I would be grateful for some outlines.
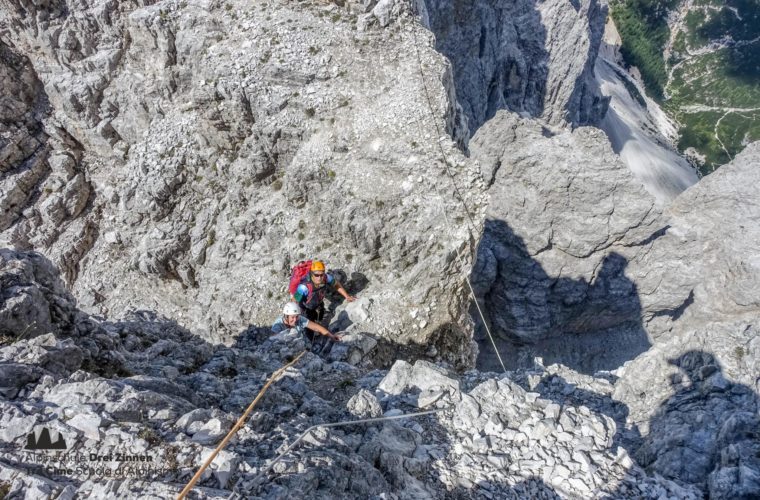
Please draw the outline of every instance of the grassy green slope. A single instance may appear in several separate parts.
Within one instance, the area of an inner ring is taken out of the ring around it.
[[[677,28],[669,59],[664,60],[663,51],[670,35],[666,20],[668,11],[678,7],[678,0],[620,0],[612,4],[611,12],[623,40],[623,55],[627,63],[638,67],[649,93],[664,105],[664,109],[681,124],[681,136],[678,146],[681,151],[692,148],[705,159],[699,170],[706,174],[727,162],[750,142],[760,139],[760,21],[760,0],[696,0]]]

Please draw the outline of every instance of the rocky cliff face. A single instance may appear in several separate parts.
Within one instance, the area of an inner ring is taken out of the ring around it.
[[[446,229],[444,213],[453,220],[465,220],[461,201],[440,196],[433,188],[444,173],[439,138],[455,178],[442,181],[441,189],[461,184],[471,210],[479,212],[483,189],[477,170],[467,163],[452,142],[438,135],[464,131],[451,98],[451,74],[444,59],[429,47],[429,34],[409,22],[378,31],[376,16],[362,18],[371,31],[357,32],[358,13],[327,4],[297,5],[286,2],[251,7],[207,2],[142,4],[103,2],[45,5],[15,1],[3,11],[18,62],[37,85],[37,92],[25,98],[24,106],[34,106],[34,98],[49,103],[50,113],[37,119],[48,128],[67,131],[80,154],[66,161],[81,160],[85,173],[49,194],[38,178],[54,164],[38,158],[35,177],[22,184],[9,179],[24,196],[15,201],[16,211],[27,215],[6,221],[5,238],[18,247],[44,250],[58,263],[70,252],[67,278],[85,308],[109,316],[130,309],[150,309],[170,316],[212,339],[228,341],[250,324],[268,325],[287,297],[285,288],[290,269],[300,258],[320,257],[342,272],[350,290],[373,298],[347,312],[349,323],[372,317],[365,326],[408,343],[468,329],[463,293],[444,293],[461,288],[473,241],[466,228]],[[38,240],[79,215],[90,196],[92,218],[76,218],[81,229],[75,250],[41,245]]]
[[[527,113],[554,125],[579,125],[596,123],[604,116],[608,99],[601,96],[593,75],[593,66],[602,36],[607,7],[594,0],[575,3],[561,0],[537,3],[529,1],[503,2],[486,0],[473,2],[454,2],[447,0],[426,0],[420,9],[423,21],[436,36],[436,48],[452,62],[457,96],[467,118],[470,131],[474,132],[500,109]]]
[[[447,196],[457,184],[480,225],[485,189],[477,170],[454,146],[467,140],[466,114],[473,130],[501,107],[528,112],[553,124],[585,123],[603,112],[603,103],[592,89],[591,72],[603,25],[604,9],[594,2],[576,9],[562,1],[535,9],[525,3],[510,9],[482,6],[458,9],[460,21],[452,25],[447,3],[416,4],[436,35],[436,46],[453,61],[453,70],[429,45],[429,34],[410,23],[390,22],[413,11],[402,1],[363,6],[309,5],[303,10],[285,2],[247,10],[210,2],[152,4],[95,2],[74,5],[10,2],[3,11],[13,52],[37,87],[36,94],[21,98],[28,109],[40,101],[49,107],[36,121],[48,131],[44,140],[62,142],[54,158],[38,160],[39,174],[23,183],[9,180],[23,196],[6,197],[18,215],[6,221],[5,239],[19,248],[44,250],[63,270],[84,308],[108,316],[134,308],[160,311],[212,339],[228,341],[249,324],[266,325],[282,304],[289,269],[300,259],[318,255],[343,272],[349,288],[373,297],[347,315],[382,335],[425,344],[449,331],[467,332],[466,293],[461,280],[480,228],[468,226],[461,200]],[[434,141],[445,132],[454,138],[441,143],[455,179],[445,176],[442,152]],[[467,53],[453,50],[474,44],[482,47],[476,72]],[[41,171],[63,170],[54,186],[41,185]],[[535,30],[516,30],[516,13]],[[455,233],[444,237],[446,217],[456,225]],[[481,73],[495,85],[478,85]]]
[[[582,348],[576,353],[565,352],[566,362],[583,363],[582,357],[610,370],[647,349],[651,341],[694,324],[729,321],[757,314],[758,304],[747,288],[760,277],[748,256],[757,254],[753,222],[760,214],[743,201],[754,197],[744,187],[754,183],[757,146],[752,147],[726,171],[688,190],[662,213],[618,158],[614,156],[601,132],[585,128],[545,138],[541,126],[503,113],[483,127],[470,144],[474,155],[482,160],[485,175],[492,179],[492,198],[473,276],[497,332],[518,342],[534,343],[554,337],[566,349],[562,337],[579,338]],[[603,362],[605,356],[617,357],[617,365]],[[708,213],[695,210],[696,206],[716,207]],[[596,349],[588,351],[586,344],[592,337]],[[630,339],[630,352],[626,348],[622,338]],[[603,353],[613,344],[616,352]],[[620,331],[630,332],[621,338]]]
[[[760,145],[752,145],[730,165],[686,191],[662,212],[610,150],[598,131],[582,129],[553,136],[538,124],[503,113],[483,127],[470,144],[473,155],[481,159],[485,174],[493,179],[492,198],[472,277],[494,331],[506,338],[496,343],[509,366],[529,369],[535,356],[615,381],[608,403],[618,405],[621,439],[639,464],[668,478],[690,483],[716,497],[727,498],[757,491],[756,433],[757,413],[760,367],[752,354],[760,345],[757,329],[758,303],[751,289],[758,284],[757,212],[750,186],[754,185]],[[489,342],[484,341],[480,367],[499,367]],[[568,389],[571,398],[578,390]]]
[[[588,330],[590,326],[601,329],[639,318],[639,310],[626,310],[632,296],[636,295],[635,286],[623,282],[626,263],[621,250],[649,238],[661,228],[654,224],[657,214],[652,201],[611,151],[604,135],[597,129],[584,128],[554,135],[539,124],[507,113],[500,113],[474,137],[471,147],[474,156],[481,158],[485,176],[491,179],[491,202],[475,275],[483,292],[493,303],[488,306],[501,311],[502,331],[514,331],[514,335],[526,341],[535,340],[558,327],[575,333]],[[511,302],[505,293],[513,293],[518,302]],[[549,291],[546,296],[533,290]],[[628,201],[622,208],[618,200]]]
[[[54,110],[36,73],[28,59],[0,41],[0,73],[4,90],[2,113],[0,120],[0,146],[2,150],[2,178],[0,182],[0,203],[2,210],[0,226],[4,246],[14,241],[19,247],[37,248],[49,254],[70,280],[76,275],[78,262],[91,247],[97,231],[90,203],[93,196],[92,187],[87,178],[87,168],[82,145],[64,129],[57,126],[49,120]]]
[[[346,331],[344,341],[307,355],[276,384],[199,486],[200,497],[261,496],[461,497],[728,498],[758,495],[758,289],[756,183],[757,145],[665,206],[659,206],[614,153],[602,131],[579,125],[598,122],[606,105],[592,83],[605,6],[592,2],[470,3],[434,1],[298,2],[278,0],[267,3],[199,1],[175,2],[3,2],[0,74],[5,91],[0,119],[2,242],[16,249],[0,251],[1,420],[0,488],[25,496],[175,496],[273,371],[307,346],[296,334],[270,336],[267,328],[282,307],[290,267],[302,258],[322,256],[360,300],[349,305],[331,302],[332,327]],[[106,482],[96,473],[52,471],[18,455],[29,440],[42,439],[43,429],[65,438],[74,453],[149,455],[161,469]],[[491,344],[481,344],[480,371],[451,372],[474,365],[468,275],[509,370],[497,377]],[[316,430],[278,462],[276,457],[310,425],[421,410],[437,413],[373,425]]]
[[[725,341],[706,330],[659,345],[614,374],[584,375],[560,365],[536,365],[501,375],[472,371],[460,376],[432,363],[399,361],[389,370],[371,370],[378,352],[375,339],[355,333],[317,355],[310,352],[269,390],[250,418],[204,476],[193,494],[202,498],[228,498],[231,490],[241,496],[327,495],[449,498],[453,496],[516,498],[535,497],[702,498],[704,490],[713,498],[751,497],[757,490],[757,389],[737,381],[757,372],[757,335],[742,359],[726,357]],[[173,498],[194,473],[260,389],[267,374],[304,349],[303,338],[289,331],[273,337],[264,329],[249,329],[230,347],[209,344],[171,321],[143,311],[116,321],[99,321],[77,310],[49,261],[38,255],[5,251],[1,251],[0,280],[6,284],[0,326],[12,342],[0,348],[2,438],[0,482],[9,494],[58,498],[150,495]],[[44,432],[64,438],[67,455],[87,457],[67,472],[66,463],[23,460],[25,443]],[[14,328],[12,318],[53,309],[62,312],[51,319],[52,331],[32,338]],[[402,419],[333,428],[316,428],[292,451],[284,446],[310,426],[384,416]],[[118,463],[122,456],[144,458],[149,464]],[[671,379],[668,391],[657,380]],[[636,374],[647,373],[647,384]],[[118,478],[106,482],[103,473]]]
[[[206,473],[192,495],[202,498],[228,498],[231,489],[240,496],[280,497],[289,495],[370,497],[377,496],[444,498],[456,496],[519,498],[543,496],[674,495],[680,498],[699,498],[698,490],[646,474],[630,457],[615,406],[608,400],[613,386],[557,366],[499,377],[473,372],[459,376],[429,362],[397,362],[390,371],[371,371],[375,340],[354,334],[321,356],[309,353],[269,390],[247,424]],[[39,255],[3,251],[0,255],[0,280],[17,280],[16,293],[6,297],[0,316],[0,328],[7,328],[12,314],[44,311],[52,301],[78,321],[75,327],[30,338],[13,338],[13,343],[0,348],[2,438],[0,483],[11,496],[67,498],[77,495],[98,498],[144,495],[173,498],[227,432],[239,414],[259,390],[268,373],[305,348],[302,337],[288,332],[272,337],[264,330],[252,329],[240,336],[234,346],[212,346],[171,321],[148,313],[132,314],[120,321],[96,321],[75,308],[50,263]],[[19,458],[30,435],[41,435],[43,430],[66,441],[64,456],[85,456],[76,465],[52,460],[31,466]],[[411,418],[333,429],[317,429],[298,446],[278,459],[286,444],[311,425],[361,418],[399,415],[421,411],[434,412]],[[568,384],[577,384],[576,399],[564,402]],[[146,463],[125,463],[117,457],[145,457]],[[46,299],[17,300],[32,294]],[[105,372],[103,367],[118,368],[118,372]],[[104,473],[117,478],[104,482]],[[97,354],[99,363],[86,361]]]

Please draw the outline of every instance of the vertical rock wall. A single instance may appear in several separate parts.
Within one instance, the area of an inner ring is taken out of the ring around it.
[[[111,317],[132,309],[155,310],[214,340],[228,340],[250,326],[270,325],[283,306],[290,269],[299,259],[321,257],[363,301],[352,309],[330,310],[343,327],[362,328],[426,350],[431,338],[447,343],[445,331],[462,340],[469,328],[464,280],[480,228],[460,224],[466,219],[462,202],[451,194],[457,184],[478,222],[485,197],[478,170],[457,149],[467,133],[453,97],[452,72],[446,60],[432,48],[431,35],[414,22],[405,3],[394,4],[379,23],[362,18],[355,5],[194,1],[180,2],[118,2],[94,1],[42,4],[22,1],[6,2],[1,13],[13,51],[28,58],[50,112],[40,122],[70,137],[78,152],[71,159],[85,171],[75,192],[89,200],[96,219],[83,219],[80,204],[51,218],[27,196],[18,201],[29,214],[25,220],[10,219],[3,232],[11,244],[42,251],[56,262],[72,251],[44,246],[37,240],[65,216],[88,228],[80,239],[89,245],[67,277],[84,309]],[[453,180],[445,174],[441,147],[446,154]],[[447,228],[446,217],[458,224]]]
[[[422,17],[436,36],[436,48],[452,62],[458,99],[468,119],[469,130],[473,133],[500,109],[526,113],[554,125],[580,125],[597,123],[604,115],[608,100],[599,93],[593,74],[593,66],[602,36],[607,7],[594,0],[579,2],[560,0],[536,3],[532,1],[505,2],[492,0],[465,2],[446,0],[427,0],[422,7]]]

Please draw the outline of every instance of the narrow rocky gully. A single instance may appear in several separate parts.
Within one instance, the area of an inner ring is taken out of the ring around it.
[[[756,292],[760,287],[760,143],[751,144],[732,161],[690,187],[668,185],[664,201],[614,149],[602,128],[610,102],[595,73],[608,10],[600,0],[266,0],[54,1],[0,0],[0,353],[0,499],[171,498],[574,499],[578,498],[747,499],[760,497],[760,303]],[[272,323],[284,313],[291,270],[300,260],[320,258],[354,301],[330,291],[324,324],[341,339],[310,342],[294,328],[273,335]],[[263,394],[241,427],[225,440],[254,399]],[[301,355],[269,386],[271,375]]]

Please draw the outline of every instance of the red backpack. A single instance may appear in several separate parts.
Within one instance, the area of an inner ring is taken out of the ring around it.
[[[298,286],[304,277],[308,275],[310,271],[313,260],[299,261],[292,269],[289,284],[288,290],[291,296],[295,295]]]

